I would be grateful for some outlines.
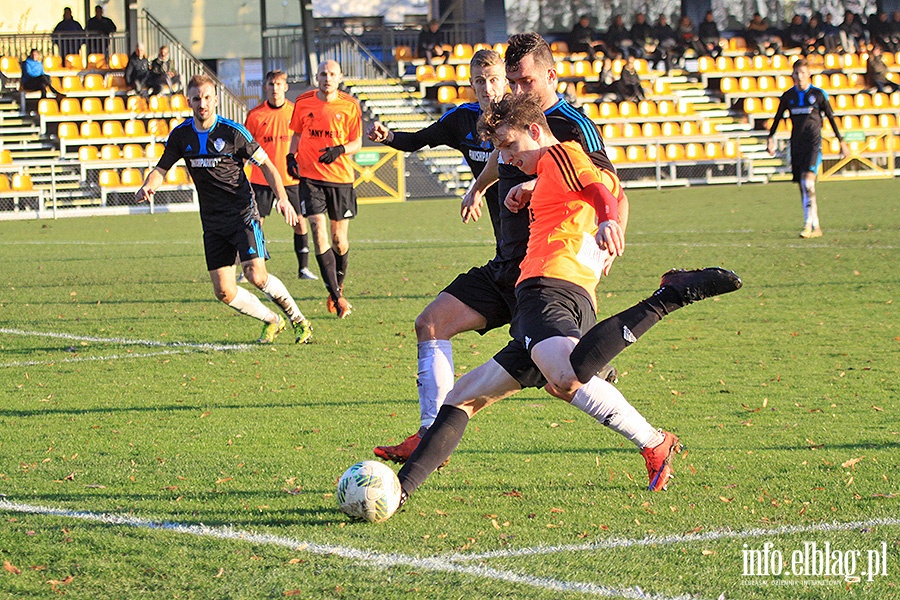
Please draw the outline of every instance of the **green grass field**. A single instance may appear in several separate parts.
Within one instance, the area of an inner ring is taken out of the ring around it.
[[[643,461],[632,445],[541,390],[528,390],[479,414],[448,466],[431,477],[398,514],[378,525],[351,521],[335,508],[336,479],[355,461],[371,458],[372,446],[401,440],[417,427],[415,315],[458,273],[491,257],[490,223],[460,224],[457,201],[364,206],[351,228],[352,255],[346,290],[355,312],[344,321],[326,313],[322,283],[297,280],[288,227],[272,219],[266,226],[271,252],[270,270],[286,281],[314,327],[314,343],[297,348],[287,334],[267,347],[251,345],[260,327],[214,300],[204,267],[198,216],[187,214],[0,223],[0,540],[0,598],[76,598],[551,598],[584,596],[727,599],[900,598],[900,318],[893,301],[900,284],[900,214],[896,181],[820,183],[819,193],[825,238],[801,241],[799,198],[794,184],[630,192],[632,213],[626,253],[599,287],[601,317],[627,307],[657,288],[660,274],[672,267],[723,265],[744,277],[743,290],[675,312],[616,360],[620,389],[655,425],[677,432],[688,448],[675,461],[677,478],[666,493],[649,493]],[[456,371],[460,375],[482,363],[506,343],[507,331],[454,339]],[[830,544],[830,576],[811,571],[802,550]],[[761,557],[782,573],[745,572],[747,556]]]

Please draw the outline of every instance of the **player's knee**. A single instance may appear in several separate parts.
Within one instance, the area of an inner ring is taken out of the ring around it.
[[[214,292],[215,297],[220,301],[226,304],[230,304],[234,299],[236,295],[236,290],[216,289]]]
[[[431,309],[431,305],[428,305],[417,317],[415,321],[415,329],[418,341],[427,341],[433,339],[439,339],[436,337],[438,328],[435,311]]]
[[[566,373],[562,374],[558,374],[552,378],[548,378],[548,391],[556,397],[569,401],[574,394],[582,385],[574,373]],[[551,387],[553,391],[550,391]]]

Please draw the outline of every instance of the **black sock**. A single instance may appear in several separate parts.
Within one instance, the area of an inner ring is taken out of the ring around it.
[[[323,253],[315,256],[321,273],[323,282],[327,290],[335,302],[340,298],[340,289],[338,285],[335,266],[335,259],[333,251],[330,248]]]
[[[412,494],[425,480],[432,473],[449,457],[459,444],[469,420],[467,413],[463,410],[454,406],[444,405],[440,410],[434,422],[422,438],[418,446],[398,473],[398,477],[402,488],[407,494]]]
[[[342,255],[334,252],[336,266],[338,286],[342,290],[347,270],[349,258],[349,250]]]
[[[294,233],[294,250],[297,257],[298,265],[300,270],[308,268],[309,260],[308,234],[300,234]]]
[[[570,362],[578,378],[582,383],[586,383],[601,369],[666,315],[680,306],[672,306],[666,301],[660,299],[661,294],[656,294],[628,309],[599,322],[582,337],[570,355]]]

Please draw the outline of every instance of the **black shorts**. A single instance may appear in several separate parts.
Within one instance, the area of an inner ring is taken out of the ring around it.
[[[203,239],[207,268],[210,271],[229,266],[234,264],[236,255],[240,256],[240,261],[243,262],[257,258],[269,259],[262,230],[258,220],[253,220],[250,224],[234,230],[230,234],[216,231],[204,231]]]
[[[809,172],[817,175],[822,161],[821,140],[817,143],[791,143],[791,160],[793,180],[795,183],[801,181],[803,174]]]
[[[256,184],[252,184],[253,191],[259,211],[260,217],[265,218],[269,216],[276,200],[274,190],[267,185]],[[288,199],[291,204],[297,213],[300,214],[299,190],[299,185],[285,186]]]
[[[451,295],[483,316],[487,322],[487,327],[476,331],[482,335],[491,330],[509,324],[516,307],[516,299],[514,286],[517,275],[509,281],[489,265],[474,267],[467,272],[459,275],[446,287],[442,291]]]
[[[492,358],[524,388],[531,387],[541,388],[548,382],[531,358],[530,351],[537,343],[551,337],[580,337],[596,324],[596,314],[591,300],[583,293],[569,288],[550,285],[529,285],[526,281],[526,285],[517,287],[517,308],[512,320],[510,332],[513,339]]]
[[[351,185],[342,186],[322,185],[307,179],[302,179],[299,186],[300,206],[301,213],[304,217],[321,214],[328,213],[330,220],[335,221],[354,218],[357,213],[357,200],[355,190]]]

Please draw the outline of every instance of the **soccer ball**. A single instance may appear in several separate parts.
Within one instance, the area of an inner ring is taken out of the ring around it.
[[[340,510],[350,516],[372,522],[380,522],[389,518],[399,507],[401,492],[399,480],[393,470],[385,464],[375,461],[364,461],[353,465],[340,477],[337,489],[337,500]]]

